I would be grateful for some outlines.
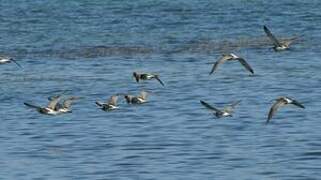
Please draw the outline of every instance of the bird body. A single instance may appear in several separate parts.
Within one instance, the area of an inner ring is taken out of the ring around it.
[[[201,100],[200,103],[205,107],[211,111],[212,111],[214,115],[218,118],[226,117],[230,117],[234,116],[232,115],[236,106],[242,101],[237,101],[233,103],[232,104],[227,106],[222,109],[219,109],[215,107],[210,105],[204,101]]]
[[[23,67],[12,58],[5,56],[0,56],[0,64],[5,64],[13,62],[14,63],[19,67],[21,68]]]
[[[58,102],[55,107],[55,110],[60,112],[63,113],[72,113],[72,107],[71,107],[74,101],[82,98],[80,97],[73,96],[66,98],[62,103],[58,101]],[[49,102],[50,101],[62,95],[58,95],[54,96],[48,97]]]
[[[37,111],[43,114],[52,115],[57,115],[61,113],[60,111],[56,111],[49,108],[42,108]]]
[[[104,103],[97,101],[96,100],[96,104],[100,107],[101,107],[102,110],[106,111],[115,110],[113,109],[118,109],[119,107],[117,105],[118,95],[115,95],[111,96],[109,100],[105,103]]]
[[[145,103],[147,102],[147,98],[148,94],[146,91],[142,91],[141,90],[140,95],[136,96],[130,95],[126,95],[124,96],[126,100],[127,103],[130,104],[140,104]]]
[[[62,113],[60,111],[56,109],[56,107],[58,103],[61,98],[61,96],[57,96],[53,98],[52,99],[48,104],[47,107],[42,107],[28,103],[25,102],[24,104],[29,107],[32,108],[36,109],[39,113],[49,115],[57,115]]]
[[[254,74],[254,70],[252,68],[243,58],[239,57],[236,55],[232,53],[228,54],[223,54],[221,58],[217,61],[214,64],[212,68],[210,73],[208,74],[213,74],[217,69],[219,65],[224,63],[228,61],[239,61],[246,69],[247,70],[252,74]]]
[[[136,82],[139,82],[141,80],[148,80],[155,79],[163,86],[165,86],[163,82],[160,80],[159,75],[150,73],[144,73],[140,74],[136,72],[134,72],[133,75],[134,79],[135,77]]]
[[[287,40],[282,42],[278,40],[266,26],[263,26],[264,31],[273,44],[274,45],[273,49],[276,51],[280,51],[288,49],[290,45],[296,38],[291,38],[293,39]]]

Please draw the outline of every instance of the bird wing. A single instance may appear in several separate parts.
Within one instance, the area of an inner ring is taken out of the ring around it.
[[[234,108],[239,104],[240,104],[241,100],[239,100],[234,102],[230,105],[230,106]]]
[[[155,75],[155,79],[163,86],[166,86],[164,84],[160,79],[158,75]]]
[[[68,90],[64,90],[60,93],[58,94],[60,95],[53,95],[48,97],[49,102],[50,101],[54,99],[59,98],[59,97],[64,95],[67,91],[70,91]]]
[[[222,112],[222,111],[216,108],[201,100],[200,99],[200,103],[208,109],[214,111],[218,112]]]
[[[134,71],[133,76],[135,79],[137,83],[138,83],[140,79],[140,75],[138,73],[135,72]]]
[[[139,97],[143,99],[144,100],[146,100],[148,95],[149,94],[145,91],[141,91]]]
[[[278,40],[271,32],[266,26],[264,26],[264,30],[266,34],[275,46],[280,47],[281,45],[281,44]]]
[[[10,60],[18,66],[18,67],[22,68],[22,67],[16,60],[12,59]]]
[[[103,103],[102,103],[98,101],[94,102],[97,103],[95,104],[101,107],[103,106]]]
[[[49,108],[54,110],[56,107],[56,106],[61,99],[61,96],[55,96],[57,97],[53,97],[49,102],[47,106]]]
[[[292,104],[299,107],[304,109],[305,108],[302,104],[295,100],[292,100]]]
[[[295,41],[299,39],[301,37],[299,36],[295,36],[297,37],[293,37],[289,39],[281,41],[281,43],[286,45],[287,46],[288,46],[294,42]]]
[[[54,100],[54,99],[59,97],[61,95],[52,95],[54,96],[49,96],[48,99],[49,101]]]
[[[64,99],[63,106],[65,108],[70,108],[72,104],[77,98],[75,97],[71,97],[69,98],[65,100]]]
[[[118,96],[116,95],[112,95],[114,96],[111,96],[107,103],[111,105],[112,105],[116,106],[117,104]]]
[[[267,123],[269,123],[270,120],[277,111],[279,107],[281,107],[285,105],[286,105],[287,102],[283,100],[277,100],[272,106],[270,109],[268,116],[268,118],[266,122]]]
[[[24,102],[24,106],[25,105],[29,107],[37,109],[41,109],[41,107],[36,105],[31,104],[26,102]]]
[[[280,40],[281,43],[286,45],[287,46],[288,46],[293,43],[293,42],[298,40],[298,39],[302,38],[302,35],[296,35],[296,36],[282,40]]]
[[[239,101],[236,101],[229,105],[224,108],[224,112],[225,111],[229,113],[233,112],[235,108],[239,103],[240,105],[241,100],[237,100]]]
[[[247,70],[253,74],[254,74],[254,71],[251,67],[245,60],[246,59],[241,58],[237,58],[237,59]]]
[[[222,57],[216,62],[215,63],[212,68],[210,73],[209,74],[215,73],[214,72],[218,67],[221,63],[222,64],[228,60],[231,59],[231,56],[227,55],[225,55]]]

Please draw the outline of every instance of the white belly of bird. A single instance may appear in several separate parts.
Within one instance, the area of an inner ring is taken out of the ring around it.
[[[283,50],[288,49],[288,47],[283,45],[275,48],[277,49],[275,50]]]
[[[5,64],[10,62],[10,60],[8,59],[0,59],[0,64]]]
[[[113,109],[117,109],[118,107],[114,105],[109,104],[108,107],[108,109],[112,110]]]
[[[289,104],[293,102],[291,99],[285,98],[285,99],[287,102]]]
[[[141,98],[137,98],[137,99],[139,103],[143,103],[148,102],[146,100]]]
[[[56,111],[49,108],[46,108],[47,112],[46,114],[51,115],[56,115],[60,114],[60,111]]]
[[[230,113],[226,112],[223,112],[222,116],[227,117],[225,116],[230,116]]]
[[[146,78],[148,80],[152,79],[153,78],[155,77],[152,75],[147,75]]]
[[[71,110],[67,108],[62,108],[58,110],[60,113],[64,113],[71,112]]]

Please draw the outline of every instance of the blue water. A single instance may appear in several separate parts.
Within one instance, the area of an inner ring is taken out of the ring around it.
[[[0,53],[16,58],[23,67],[23,70],[12,64],[1,65],[0,126],[0,179],[176,179],[319,179],[321,175],[321,146],[320,121],[321,93],[320,48],[321,2],[316,0],[304,1],[294,0],[266,1],[227,0],[223,1],[161,0],[117,1],[105,0],[71,1],[53,0],[18,1],[0,0]],[[73,113],[54,117],[39,114],[23,105],[26,101],[45,106],[47,96],[58,94],[65,90],[67,95],[75,95],[85,97],[73,106]],[[143,89],[151,92],[148,103],[138,106],[129,106],[120,98],[120,109],[112,112],[103,112],[93,103],[97,100],[105,100],[115,93],[127,93],[136,94]],[[222,65],[215,75],[209,76],[210,64],[227,52],[233,52],[245,58],[254,69],[256,75],[250,76],[236,61]],[[269,124],[264,125],[273,99],[284,95],[295,98],[306,106],[304,110],[293,107],[281,109]],[[220,107],[235,100],[243,100],[232,118],[217,119],[200,104],[200,99]],[[275,53],[262,28],[265,23],[280,39],[299,35],[300,39],[292,46],[291,50]],[[162,87],[156,80],[137,84],[131,76],[134,71],[159,73],[166,86]]]

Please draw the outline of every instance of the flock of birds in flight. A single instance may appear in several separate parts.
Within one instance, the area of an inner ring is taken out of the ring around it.
[[[49,102],[48,105],[43,107],[29,103],[25,102],[25,105],[38,111],[39,113],[49,115],[55,115],[67,113],[72,113],[72,103],[76,100],[81,98],[79,97],[69,97],[63,100],[63,95],[56,95],[48,98]],[[123,96],[128,104],[141,104],[147,102],[147,98],[148,94],[146,91],[141,91],[139,95],[121,94],[121,93],[113,95],[105,102],[101,102],[97,101],[96,104],[98,107],[105,111],[110,111],[119,108],[117,101],[119,96]],[[305,108],[301,103],[296,100],[289,97],[282,96],[276,99],[273,105],[271,106],[266,123],[270,123],[269,122],[275,114],[279,108],[290,104],[294,105],[300,108]],[[242,101],[237,101],[220,109],[213,106],[202,100],[199,102],[205,107],[211,111],[217,118],[226,117],[231,117],[233,113],[235,108]],[[216,72],[219,66],[228,61],[239,61],[245,68],[248,71],[252,74],[254,74],[254,71],[251,67],[246,61],[246,60],[232,53],[228,54],[223,54],[221,58],[214,63],[212,68],[209,74]],[[296,38],[288,40],[281,41],[276,38],[266,26],[263,26],[264,31],[273,44],[274,45],[273,50],[278,51],[287,50],[291,44]],[[166,85],[160,80],[159,75],[151,73],[140,73],[134,72],[133,76],[138,84],[140,81],[156,79],[162,86]],[[14,63],[21,68],[20,64],[12,58],[2,56],[4,57],[0,57],[0,64],[4,64],[13,62]]]

